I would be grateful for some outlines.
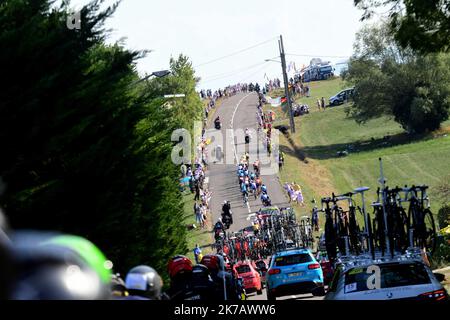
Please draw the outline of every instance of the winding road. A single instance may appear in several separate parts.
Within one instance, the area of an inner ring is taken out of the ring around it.
[[[241,93],[224,100],[216,111],[215,117],[219,116],[222,124],[222,130],[215,130],[213,122],[205,135],[212,138],[212,144],[207,148],[211,158],[215,145],[220,145],[224,152],[223,163],[210,163],[207,175],[209,182],[209,188],[212,193],[211,206],[213,225],[220,216],[223,200],[230,200],[234,222],[229,231],[237,231],[251,225],[249,215],[258,211],[262,206],[260,199],[254,199],[250,194],[248,205],[244,207],[244,204],[237,179],[236,170],[237,163],[244,152],[246,146],[243,135],[245,128],[256,130],[257,126],[256,118],[258,95],[253,91],[252,93]],[[273,204],[279,207],[289,207],[287,196],[280,183],[277,173],[267,174],[262,169],[261,174],[263,183],[267,186],[268,192]],[[322,299],[311,295],[286,296],[278,299],[304,299],[309,298]],[[266,300],[266,293],[264,289],[262,295],[251,295],[248,300]],[[250,163],[256,160],[256,156],[250,153]]]

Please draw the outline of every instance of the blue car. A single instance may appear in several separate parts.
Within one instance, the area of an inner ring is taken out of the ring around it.
[[[310,293],[317,290],[324,291],[324,284],[323,273],[320,265],[308,249],[292,249],[276,253],[272,256],[269,269],[266,275],[266,287],[268,300],[276,300],[276,297],[299,294]]]

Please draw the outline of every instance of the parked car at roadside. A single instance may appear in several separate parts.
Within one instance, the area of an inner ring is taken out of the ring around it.
[[[348,88],[341,91],[335,95],[329,98],[329,105],[332,106],[336,106],[342,104],[352,98],[354,93],[354,88]]]

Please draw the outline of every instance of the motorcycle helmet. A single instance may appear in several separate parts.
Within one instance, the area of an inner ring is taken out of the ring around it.
[[[125,280],[125,284],[127,289],[131,295],[142,296],[154,300],[159,300],[161,297],[161,292],[163,284],[162,278],[159,275],[154,269],[148,266],[144,265],[140,265],[131,269],[128,273]]]
[[[185,256],[181,255],[178,255],[169,260],[168,267],[168,271],[169,275],[172,279],[178,275],[182,274],[191,273],[193,268],[193,265],[190,259]]]
[[[193,267],[192,272],[192,279],[193,283],[198,283],[196,284],[204,283],[210,281],[212,281],[210,274],[210,270],[205,265],[201,264],[198,264]]]
[[[223,259],[219,259],[221,258],[220,255],[208,254],[209,255],[205,255],[201,261],[201,264],[206,266],[210,271],[217,272],[223,269]]]
[[[112,263],[108,261],[100,250],[88,240],[81,237],[61,234],[35,232],[20,232],[15,234],[13,239],[14,247],[14,259],[17,272],[17,276],[10,299],[25,300],[101,300],[110,298],[110,287]]]

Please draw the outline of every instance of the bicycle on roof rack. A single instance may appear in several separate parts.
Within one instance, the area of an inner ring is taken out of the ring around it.
[[[409,202],[409,207],[407,217],[407,228],[409,233],[410,245],[414,247],[418,247],[421,249],[425,249],[432,254],[436,248],[436,230],[433,215],[430,209],[430,202],[426,192],[428,186],[423,185],[421,186],[414,186],[404,189],[406,193],[405,197]],[[409,199],[407,197],[411,195]]]

